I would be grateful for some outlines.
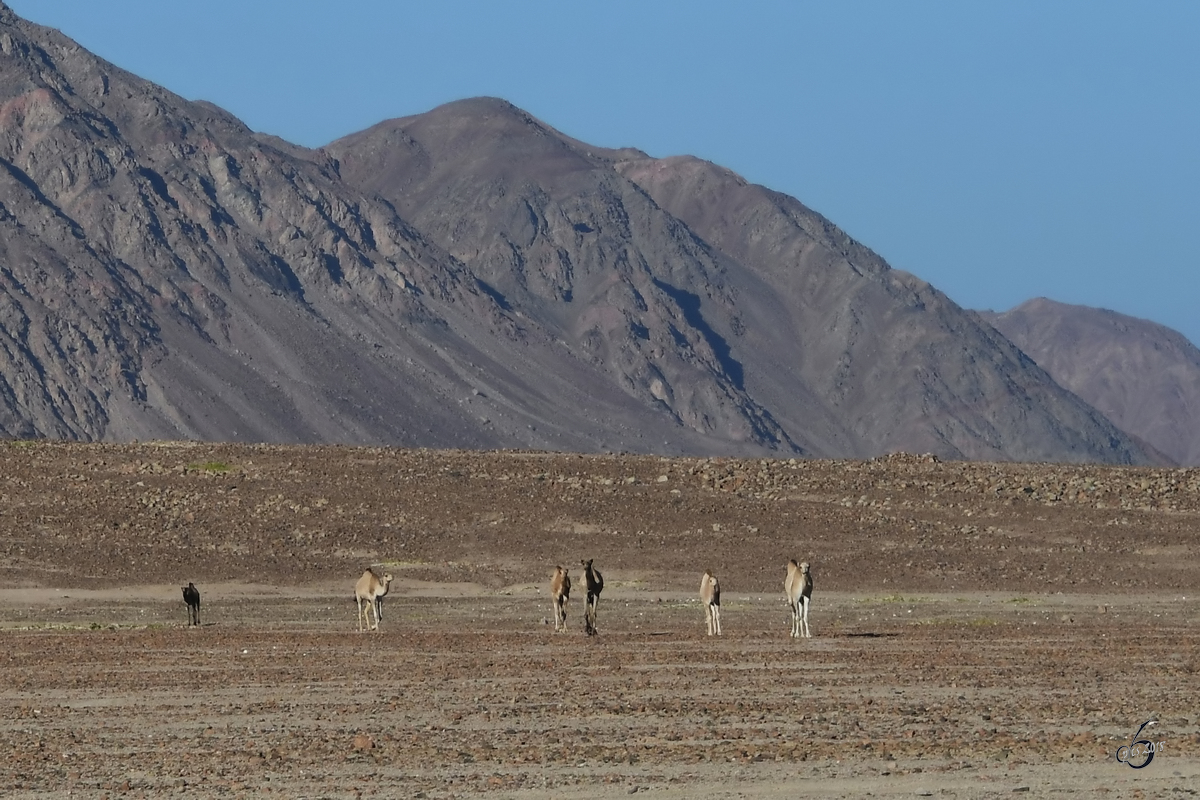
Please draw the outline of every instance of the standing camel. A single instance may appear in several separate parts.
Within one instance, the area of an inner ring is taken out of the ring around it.
[[[798,564],[793,558],[787,564],[787,576],[784,582],[785,591],[791,611],[792,622],[791,633],[792,638],[811,638],[811,632],[808,621],[808,616],[813,586],[813,582],[808,561]]]
[[[704,607],[708,635],[721,635],[720,610],[720,587],[717,577],[707,570],[702,577],[700,588],[700,597]]]
[[[182,588],[182,592],[183,598],[188,607],[189,615],[189,626],[199,626],[200,594],[198,590],[191,581],[187,586]]]
[[[551,586],[555,627],[555,631],[566,631],[566,624],[567,607],[571,586],[571,581],[569,577],[568,570],[560,565],[556,567]]]
[[[603,589],[604,583],[601,573],[592,567],[593,561],[589,559],[580,561],[584,569],[584,577],[586,582],[585,623],[584,631],[588,635],[595,635],[597,631],[596,623],[597,619],[597,606],[599,597]]]
[[[377,576],[373,570],[368,568],[357,581],[355,587],[355,597],[358,608],[358,617],[359,633],[364,630],[364,622],[368,622],[368,615],[369,611],[374,611],[374,624],[369,626],[370,630],[377,631],[382,609],[382,599],[388,592],[391,583],[394,579],[390,573],[386,573],[381,577]]]

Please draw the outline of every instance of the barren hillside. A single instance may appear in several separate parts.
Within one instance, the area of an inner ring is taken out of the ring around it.
[[[1045,369],[1059,383],[1096,408],[1127,433],[1150,445],[1180,465],[1200,465],[1200,350],[1178,332],[1152,322],[1106,310],[1059,303],[1039,297],[1003,313],[981,312],[983,317]]]

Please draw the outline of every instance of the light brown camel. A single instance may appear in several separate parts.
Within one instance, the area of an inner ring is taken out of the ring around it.
[[[374,624],[370,625],[368,629],[377,631],[379,622],[382,617],[382,599],[388,592],[390,584],[394,579],[390,573],[386,573],[381,577],[376,574],[373,569],[368,568],[357,581],[355,587],[355,597],[358,608],[358,618],[359,632],[364,631],[364,622],[368,622],[368,612],[374,611]]]
[[[791,634],[792,638],[811,638],[811,632],[808,621],[809,609],[813,587],[813,581],[808,562],[798,563],[793,559],[788,561],[787,570],[787,576],[784,583],[785,592],[791,611],[792,623]]]
[[[720,587],[717,577],[707,570],[702,577],[700,588],[700,597],[704,607],[708,635],[721,635],[720,606]]]
[[[556,567],[551,586],[555,627],[555,631],[566,631],[566,624],[567,607],[571,586],[571,581],[567,569],[560,565]]]

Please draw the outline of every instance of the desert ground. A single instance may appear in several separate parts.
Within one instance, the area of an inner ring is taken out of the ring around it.
[[[0,792],[6,797],[498,797],[542,798],[673,797],[1188,797],[1200,790],[1200,604],[1197,600],[1200,470],[963,463],[900,455],[868,461],[753,460],[163,443],[108,445],[0,442]],[[792,640],[782,584],[788,558],[811,561],[815,583],[809,639]],[[368,565],[395,575],[378,632],[358,633],[351,587]],[[583,635],[581,559],[592,558],[605,577],[596,637]],[[721,577],[723,636],[708,638],[696,591],[705,568]],[[574,583],[565,633],[553,632],[548,582],[556,564],[569,567]],[[1116,755],[1150,719],[1140,738],[1155,746],[1151,764],[1135,770]],[[190,627],[179,587],[193,581],[202,590],[201,626]]]

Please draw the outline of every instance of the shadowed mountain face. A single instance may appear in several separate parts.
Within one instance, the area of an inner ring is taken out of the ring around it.
[[[1064,386],[1101,411],[1121,429],[1153,447],[1180,465],[1200,466],[1200,350],[1179,333],[1155,323],[1105,310],[1064,304],[1039,297],[1003,313],[981,312],[981,316],[1017,345]]]
[[[838,415],[849,439],[868,451],[930,451],[974,459],[1013,458],[1026,461],[1091,459],[1089,453],[1106,451],[1120,460],[1138,458],[1138,451],[1096,411],[1061,389],[1016,348],[928,284],[907,273],[891,269],[880,258],[795,199],[746,182],[729,171],[691,157],[623,160],[617,168],[701,237],[772,287],[765,313],[780,323],[754,326],[748,351],[773,355],[758,364],[762,382],[778,381],[776,364],[786,364],[794,383],[802,383]],[[787,422],[802,426],[804,409],[797,408]],[[792,392],[791,385],[778,385],[781,392]]]
[[[0,431],[9,436],[90,439],[174,438],[675,453],[870,456],[898,449],[969,458],[1129,462],[1146,459],[1136,443],[1052,380],[1010,343],[926,284],[887,265],[802,205],[696,159],[652,159],[637,151],[606,151],[572,140],[501,100],[473,99],[382,124],[314,152],[253,132],[220,109],[174,96],[91,55],[56,32],[23,22],[0,3]]]

